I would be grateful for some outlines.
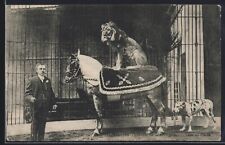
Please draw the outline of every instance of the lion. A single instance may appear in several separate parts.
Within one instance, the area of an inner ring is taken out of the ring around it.
[[[115,23],[111,21],[107,23],[101,25],[101,40],[104,44],[105,43],[114,50],[116,50],[117,54],[116,64],[114,68],[116,69],[125,68],[129,66],[140,66],[147,65],[148,63],[146,54],[144,52],[139,44],[133,39],[128,36],[127,35],[123,30],[119,29]]]

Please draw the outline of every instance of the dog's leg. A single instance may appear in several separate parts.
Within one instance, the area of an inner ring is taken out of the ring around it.
[[[206,116],[209,120],[210,122],[210,120],[213,121],[213,129],[215,129],[215,122],[216,122],[214,118],[213,110],[210,108],[209,109],[205,109],[206,115],[205,113]],[[209,127],[209,124],[208,125]]]
[[[209,115],[211,119],[215,124],[216,122],[214,116],[213,109],[211,108],[209,108]]]
[[[206,119],[208,119],[205,109],[202,109],[201,112],[203,116],[205,121],[208,121],[208,122],[205,123],[203,127],[203,128],[207,128],[209,123],[209,121]]]
[[[186,118],[185,120],[186,116],[184,115],[182,115],[182,122],[183,126],[180,130],[180,131],[184,131],[186,127]]]
[[[189,127],[188,132],[192,132],[192,131],[191,123],[193,118],[192,114],[189,118],[189,124],[188,122]]]
[[[210,113],[212,113],[208,115],[211,115],[211,118],[213,122],[213,130],[217,129],[216,128],[215,122],[216,123],[214,116],[213,110],[212,108]]]

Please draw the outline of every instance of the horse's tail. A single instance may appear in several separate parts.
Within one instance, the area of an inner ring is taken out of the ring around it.
[[[166,116],[172,116],[170,117],[174,116],[174,112],[171,110],[173,109],[171,109],[167,106],[165,106],[165,112]]]

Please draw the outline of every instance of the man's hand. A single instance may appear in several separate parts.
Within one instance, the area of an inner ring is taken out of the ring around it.
[[[56,104],[54,105],[53,106],[53,110],[56,110],[57,106]]]
[[[33,104],[36,100],[36,98],[32,97],[30,99],[31,104],[32,102]]]

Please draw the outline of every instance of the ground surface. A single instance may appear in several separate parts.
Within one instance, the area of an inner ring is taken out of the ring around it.
[[[140,128],[118,129],[105,129],[102,135],[91,138],[90,135],[91,135],[93,130],[78,130],[70,131],[54,132],[46,133],[45,137],[45,141],[220,141],[221,137],[221,132],[217,129],[213,131],[212,132],[212,128],[193,127],[193,132],[182,132],[178,131],[180,127],[181,126],[177,126],[173,127],[168,127],[166,132],[164,135],[158,136],[154,133],[150,135],[145,134],[146,128]],[[31,136],[27,135],[18,135],[16,136],[10,136],[8,137],[8,141],[29,141]]]

